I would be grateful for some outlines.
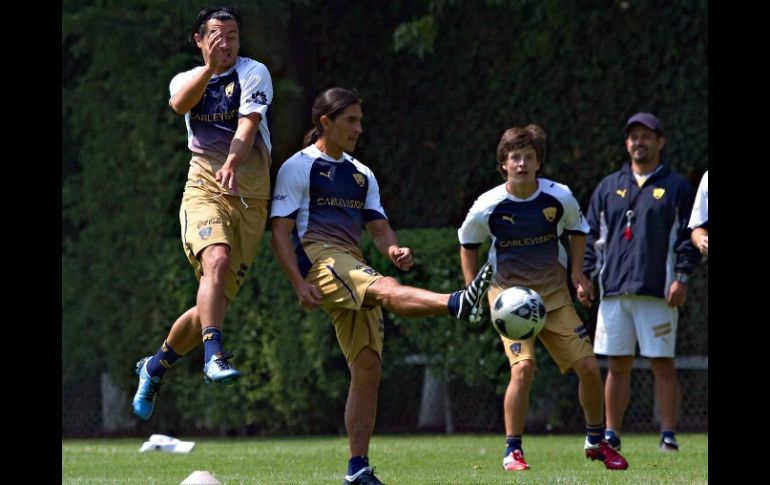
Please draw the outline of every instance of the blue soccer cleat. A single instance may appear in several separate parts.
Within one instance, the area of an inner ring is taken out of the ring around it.
[[[240,372],[231,366],[228,360],[234,355],[229,352],[216,352],[204,366],[204,379],[207,384],[212,382],[228,384],[233,383],[240,377]]]
[[[151,416],[154,408],[155,398],[161,385],[161,376],[150,376],[147,371],[146,365],[151,357],[149,356],[137,361],[135,373],[139,376],[139,385],[133,400],[132,405],[134,414],[141,420],[148,420]]]

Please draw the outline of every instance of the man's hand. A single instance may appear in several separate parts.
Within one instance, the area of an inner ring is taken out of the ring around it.
[[[400,269],[406,271],[410,269],[413,265],[413,259],[411,249],[407,247],[391,247],[388,253],[393,264]]]
[[[222,33],[219,29],[209,31],[208,39],[201,44],[201,51],[204,62],[204,64],[215,71],[221,67],[227,65],[227,57],[226,53],[220,46],[222,39]]]
[[[576,271],[571,274],[571,278],[573,285],[576,289],[577,297],[581,304],[587,307],[591,307],[594,300],[594,289],[591,281],[580,271]]]
[[[667,298],[667,303],[669,307],[677,307],[682,306],[685,302],[687,294],[688,284],[686,283],[681,283],[677,281],[674,281],[671,286]]]
[[[236,194],[239,194],[239,192],[234,164],[228,161],[216,172],[215,177],[216,181],[220,183],[224,188]]]
[[[319,289],[314,285],[303,280],[295,289],[300,305],[308,309],[316,309],[322,302],[322,295]]]

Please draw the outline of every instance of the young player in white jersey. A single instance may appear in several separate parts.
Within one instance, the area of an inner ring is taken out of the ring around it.
[[[608,469],[627,469],[628,463],[603,438],[603,387],[598,365],[589,340],[588,332],[575,311],[567,284],[567,255],[559,239],[565,231],[569,235],[571,263],[569,278],[580,291],[593,292],[591,283],[582,272],[585,238],[588,228],[578,204],[566,186],[537,176],[545,156],[545,133],[538,125],[510,128],[503,134],[497,149],[497,168],[506,182],[481,195],[475,202],[458,232],[461,248],[461,264],[467,282],[472,277],[479,263],[479,247],[489,237],[492,241],[488,260],[495,268],[495,277],[488,294],[490,306],[503,289],[513,286],[523,286],[533,289],[543,297],[547,311],[546,325],[538,336],[563,374],[573,369],[579,378],[579,399],[585,416],[587,433],[584,449],[587,457],[601,460]],[[506,471],[528,470],[529,466],[524,457],[522,439],[529,402],[529,394],[536,368],[534,339],[512,340],[500,336],[510,363],[510,380],[504,397],[504,418],[506,438],[503,466]]]
[[[157,353],[139,360],[136,369],[139,385],[132,404],[134,415],[143,420],[150,419],[162,376],[177,360],[202,342],[204,346],[204,378],[206,382],[231,383],[241,375],[229,362],[232,354],[223,350],[221,338],[223,321],[227,307],[233,300],[253,259],[264,232],[270,189],[270,136],[266,119],[273,92],[270,74],[264,64],[239,56],[241,21],[237,11],[228,7],[209,7],[199,12],[192,30],[192,42],[200,50],[204,64],[174,77],[170,84],[170,106],[177,114],[184,114],[188,135],[188,146],[192,154],[180,212],[181,236],[184,249],[199,281],[196,304],[177,319]]]
[[[366,263],[358,246],[363,226],[370,233],[377,249],[401,270],[409,270],[413,264],[411,248],[400,246],[396,235],[390,226],[380,200],[378,184],[371,170],[351,156],[362,130],[362,100],[357,92],[341,88],[331,88],[317,96],[312,109],[313,128],[305,138],[304,148],[286,161],[278,172],[271,210],[272,244],[277,258],[296,292],[300,304],[307,308],[321,307],[331,315],[339,345],[350,367],[351,381],[345,413],[345,425],[349,436],[350,456],[343,484],[381,485],[368,461],[368,449],[375,422],[377,395],[380,380],[384,333],[382,307],[393,313],[409,317],[444,315],[475,322],[480,320],[479,305],[488,288],[492,275],[490,265],[485,265],[470,281],[466,288],[450,294],[441,294],[400,284],[395,278],[383,276]]]

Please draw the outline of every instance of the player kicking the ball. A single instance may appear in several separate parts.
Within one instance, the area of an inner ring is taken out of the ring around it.
[[[418,288],[401,285],[395,278],[383,276],[366,263],[358,246],[363,226],[370,233],[377,249],[401,270],[408,270],[414,265],[410,248],[400,246],[380,203],[379,187],[372,171],[351,156],[362,130],[362,99],[356,91],[333,87],[317,96],[312,109],[313,129],[306,135],[304,148],[286,161],[278,172],[271,210],[272,244],[278,260],[295,290],[300,304],[307,308],[321,307],[331,315],[340,347],[349,365],[351,380],[345,412],[345,423],[349,438],[350,456],[343,484],[381,485],[368,461],[369,442],[374,429],[384,335],[382,307],[401,316],[414,317],[445,315],[472,322],[480,321],[479,305],[490,284],[492,273],[489,265],[483,266],[466,288],[450,294],[441,294]]]

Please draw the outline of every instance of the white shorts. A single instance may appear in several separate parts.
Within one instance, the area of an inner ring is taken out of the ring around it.
[[[678,317],[677,307],[669,307],[664,299],[655,297],[634,295],[603,297],[599,306],[596,332],[594,342],[594,352],[601,355],[616,356],[624,356],[635,355],[635,346],[638,339],[641,356],[650,358],[663,357],[674,358]]]

